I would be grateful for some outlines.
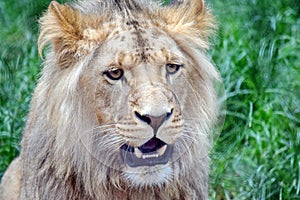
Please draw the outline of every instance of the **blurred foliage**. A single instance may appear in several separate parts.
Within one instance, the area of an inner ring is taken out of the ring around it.
[[[300,99],[300,48],[300,24],[299,1],[241,1],[233,0],[229,4],[216,0],[211,0],[210,4],[217,16],[220,28],[218,37],[211,53],[223,77],[227,96],[227,117],[222,134],[218,141],[212,154],[211,193],[213,199],[300,199]]]
[[[211,154],[212,159],[211,184],[210,193],[212,199],[300,199],[300,65],[300,5],[298,0],[273,1],[269,0],[262,1],[254,0],[241,1],[233,0],[229,2],[218,0],[207,0],[207,4],[212,8],[219,25],[218,35],[213,41],[212,49],[210,53],[223,78],[227,96],[227,116],[222,133]],[[0,2],[0,35],[1,39],[0,48],[0,177],[13,158],[18,155],[20,139],[25,122],[29,107],[31,95],[39,74],[41,62],[38,56],[36,41],[38,33],[38,19],[47,7],[50,1],[46,0],[8,0]]]

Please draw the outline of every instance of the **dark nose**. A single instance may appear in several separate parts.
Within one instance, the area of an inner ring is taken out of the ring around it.
[[[154,133],[156,133],[159,127],[166,121],[170,118],[173,112],[173,108],[171,111],[163,114],[159,116],[153,116],[148,114],[144,115],[142,115],[135,111],[135,116],[144,122],[151,126],[154,131]]]

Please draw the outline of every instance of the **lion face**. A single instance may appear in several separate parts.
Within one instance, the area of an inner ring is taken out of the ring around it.
[[[148,16],[136,11],[125,17],[120,17],[126,12],[112,16],[100,12],[96,17],[93,8],[85,9],[79,6],[72,8],[54,3],[50,6],[48,13],[41,20],[42,29],[40,39],[41,48],[51,40],[53,52],[48,60],[55,59],[55,66],[52,73],[60,77],[57,86],[63,85],[66,94],[73,94],[59,99],[65,106],[57,107],[57,116],[62,116],[68,111],[76,109],[77,116],[70,116],[64,119],[74,119],[67,132],[77,133],[78,140],[73,139],[74,143],[69,146],[71,150],[84,148],[89,154],[79,152],[75,162],[84,169],[96,166],[96,171],[104,177],[104,171],[108,174],[116,176],[110,179],[121,179],[133,186],[163,185],[173,180],[177,180],[188,175],[194,169],[200,166],[203,177],[207,173],[208,161],[208,133],[216,116],[216,99],[213,87],[213,79],[217,78],[218,74],[203,52],[206,47],[205,39],[209,33],[206,28],[212,26],[209,19],[210,15],[205,13],[202,1],[191,1],[193,5],[185,4],[181,6],[168,8],[157,8],[153,10],[146,8]],[[171,14],[177,13],[176,21],[168,20]],[[58,135],[66,141],[65,133]],[[189,16],[184,12],[192,7]],[[89,17],[89,9],[94,12]],[[55,113],[52,109],[49,115]],[[198,23],[204,27],[200,29]],[[151,19],[146,18],[153,14]],[[85,163],[96,163],[91,165]]]
[[[115,30],[99,50],[90,65],[87,69],[93,73],[86,73],[88,77],[93,77],[91,88],[95,88],[95,93],[94,97],[96,114],[100,127],[109,125],[107,133],[105,127],[100,131],[104,134],[100,137],[106,137],[113,141],[118,141],[112,144],[112,149],[115,153],[111,159],[117,159],[117,163],[121,163],[122,169],[127,177],[141,176],[141,174],[149,173],[149,178],[144,181],[157,182],[158,178],[166,176],[166,170],[171,172],[170,164],[176,141],[183,133],[183,127],[184,121],[182,112],[185,108],[185,103],[187,95],[187,90],[181,90],[186,87],[186,70],[185,68],[188,64],[184,54],[180,50],[176,43],[162,31],[154,27],[144,25],[136,28],[136,24],[147,24],[143,22],[136,21],[131,23],[127,22],[123,30]],[[87,79],[85,74],[84,72],[83,79]]]
[[[190,122],[198,116],[193,110],[199,110],[192,105],[198,103],[196,94],[189,82],[189,78],[194,78],[190,74],[193,69],[193,63],[186,53],[182,51],[176,42],[164,32],[144,22],[136,21],[132,22],[125,22],[123,29],[114,30],[108,38],[97,51],[93,59],[80,79],[87,81],[90,85],[85,93],[93,93],[89,102],[94,102],[94,110],[99,124],[92,134],[94,135],[90,152],[103,164],[122,171],[123,176],[133,184],[138,185],[161,184],[170,180],[174,174],[173,170],[182,156],[189,157],[187,149],[193,144],[197,133],[193,133],[193,126]],[[196,147],[201,149],[205,142],[204,137],[201,146]],[[187,101],[187,97],[193,99],[193,101]],[[86,137],[83,133],[82,137]]]

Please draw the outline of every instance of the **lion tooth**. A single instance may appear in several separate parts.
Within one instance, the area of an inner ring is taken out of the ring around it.
[[[156,154],[144,154],[146,155],[142,155],[142,157],[143,159],[156,157],[156,158],[160,155]]]
[[[143,154],[136,146],[134,149],[134,153],[137,158],[141,158]]]
[[[159,156],[162,156],[165,152],[167,148],[167,145],[162,146],[160,149],[159,149],[156,151]]]

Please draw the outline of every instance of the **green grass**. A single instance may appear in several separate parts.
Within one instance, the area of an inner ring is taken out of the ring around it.
[[[26,118],[30,101],[30,96],[34,86],[39,69],[39,61],[37,57],[37,48],[34,41],[36,40],[36,33],[32,31],[31,26],[28,21],[24,20],[30,16],[23,12],[23,8],[27,8],[25,2],[9,1],[0,1],[0,35],[1,39],[0,48],[0,159],[0,167],[1,175],[11,160],[18,154],[20,137]]]
[[[212,154],[213,160],[211,178],[211,193],[214,199],[300,199],[300,86],[300,23],[299,2],[293,1],[249,1],[245,2],[236,0],[230,1],[230,4],[215,0],[211,4],[217,16],[220,26],[220,34],[211,53],[223,77],[227,96],[227,116],[223,132]]]
[[[218,0],[207,0],[216,16],[220,27],[218,35],[215,39],[211,55],[222,75],[227,95],[227,115],[223,131],[211,153],[212,165],[210,189],[211,199],[280,199],[285,200],[300,199],[300,5],[298,0],[275,1],[267,0],[263,1],[253,0],[244,1],[234,0],[229,2]],[[0,35],[1,39],[0,48],[0,176],[13,158],[18,154],[21,133],[25,123],[30,101],[31,94],[37,80],[41,62],[37,54],[36,40],[38,31],[37,26],[37,19],[50,1],[23,0],[23,1],[8,0],[0,2]]]

